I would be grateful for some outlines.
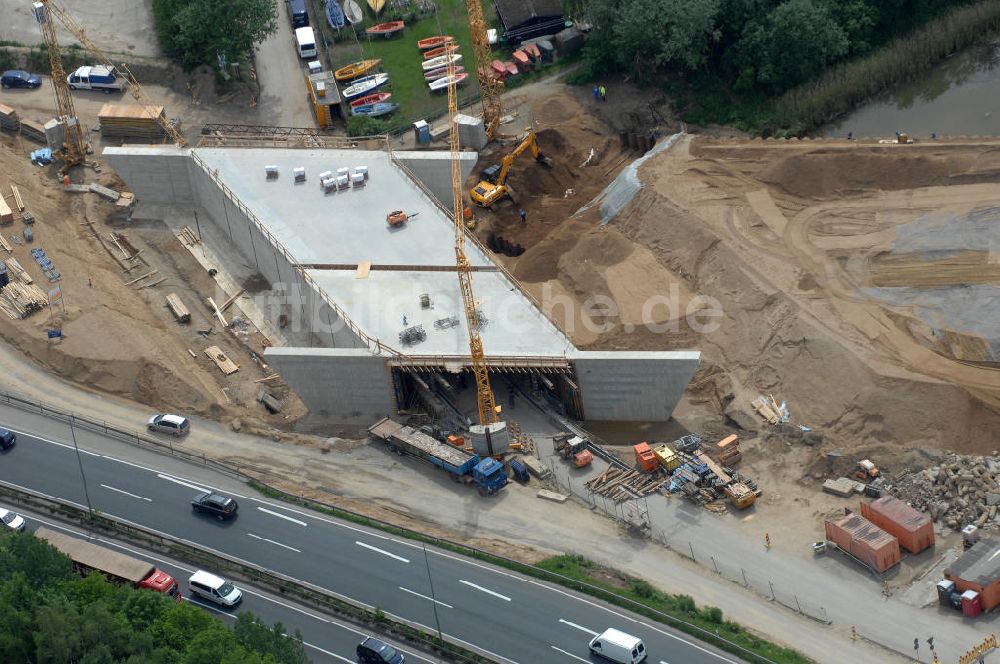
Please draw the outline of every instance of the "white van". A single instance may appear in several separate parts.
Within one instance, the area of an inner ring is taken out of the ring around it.
[[[620,664],[637,664],[644,661],[648,656],[642,640],[613,628],[609,628],[601,634],[593,638],[589,644],[590,651],[607,659]]]
[[[316,41],[314,32],[311,27],[306,26],[295,29],[295,38],[297,48],[300,58],[315,58],[317,55]]]
[[[241,603],[243,593],[230,582],[206,571],[198,570],[189,578],[189,591],[193,594],[225,607],[231,607]]]

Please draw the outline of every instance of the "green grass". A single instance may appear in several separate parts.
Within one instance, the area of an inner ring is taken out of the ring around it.
[[[722,611],[715,607],[698,607],[690,596],[662,593],[647,582],[601,566],[581,556],[565,555],[546,559],[534,566],[474,548],[373,519],[360,514],[286,493],[252,479],[247,484],[264,495],[415,541],[421,542],[583,593],[648,617],[655,621],[669,625],[749,661],[767,664],[808,664],[813,661],[793,650],[778,645],[749,633],[738,624],[723,619]]]
[[[379,90],[393,93],[391,101],[400,105],[400,109],[381,124],[389,131],[407,129],[415,120],[435,118],[447,111],[447,91],[431,93],[423,76],[421,51],[416,46],[417,40],[443,33],[453,36],[460,45],[463,58],[458,64],[470,75],[458,90],[460,107],[475,100],[478,96],[474,59],[465,0],[435,0],[438,10],[436,14],[420,15],[417,10],[418,0],[413,0],[408,8],[401,10],[385,8],[376,19],[364,0],[357,0],[365,11],[365,22],[355,30],[349,24],[339,31],[329,28],[325,17],[324,0],[312,0],[316,27],[322,31],[328,45],[329,67],[334,69],[362,59],[378,58],[382,60],[381,70],[390,75],[390,82]],[[364,32],[365,28],[377,23],[397,19],[405,20],[406,26],[402,33],[390,39],[379,37],[368,38]],[[489,24],[497,21],[489,0],[483,2],[484,14]],[[513,49],[502,47],[494,50],[494,57],[509,61]]]

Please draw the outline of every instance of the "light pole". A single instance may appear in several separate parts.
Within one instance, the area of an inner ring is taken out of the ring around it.
[[[93,510],[89,496],[89,493],[82,463],[82,459],[75,435],[75,430],[73,424],[73,417],[71,414],[70,419],[70,423],[71,435],[78,460],[87,506],[89,515],[93,517]]]
[[[438,638],[442,645],[443,644],[443,640],[438,613],[437,608],[437,603],[434,591],[429,565],[429,561],[427,552],[426,543],[422,541],[422,546],[425,559],[425,566],[427,573],[431,596],[434,615]]]

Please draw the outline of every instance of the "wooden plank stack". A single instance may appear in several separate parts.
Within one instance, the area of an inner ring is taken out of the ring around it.
[[[47,144],[47,140],[43,124],[30,120],[21,120],[20,125],[20,131],[21,135],[28,139],[44,145]]]
[[[9,205],[7,204],[3,194],[0,194],[0,225],[4,225],[13,223],[13,212]]]
[[[10,281],[0,292],[0,309],[14,320],[25,318],[48,305],[47,294],[36,285],[27,285],[17,281]]]
[[[14,278],[18,279],[25,284],[32,284],[33,280],[16,258],[12,257],[5,260],[9,272]]]
[[[166,298],[167,305],[174,315],[178,322],[183,323],[189,323],[191,318],[190,313],[178,296],[174,293],[169,293]]]
[[[628,470],[609,466],[601,475],[586,482],[585,486],[592,492],[609,498],[616,502],[621,502],[638,498],[651,494],[668,485],[669,479],[659,473],[647,474],[630,469]]]
[[[239,370],[239,366],[227,357],[218,346],[211,346],[204,351],[225,375],[231,375]]]
[[[20,120],[16,110],[6,105],[0,104],[0,129],[16,132],[20,129]]]
[[[140,105],[114,104],[104,104],[98,115],[102,134],[106,136],[114,136],[152,140],[163,138],[164,133],[159,121],[165,118],[163,106],[152,106],[148,108]]]

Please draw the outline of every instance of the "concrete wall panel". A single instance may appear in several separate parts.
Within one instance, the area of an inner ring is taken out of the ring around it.
[[[394,157],[406,167],[438,200],[445,208],[450,209],[452,205],[451,164],[450,151],[415,151],[393,152]],[[463,184],[472,171],[478,158],[478,154],[474,152],[460,152],[460,162]]]
[[[699,364],[700,353],[695,351],[667,352],[630,352],[626,351],[606,352],[574,351],[568,355],[575,365],[586,419],[598,421],[665,421],[669,419]]]

